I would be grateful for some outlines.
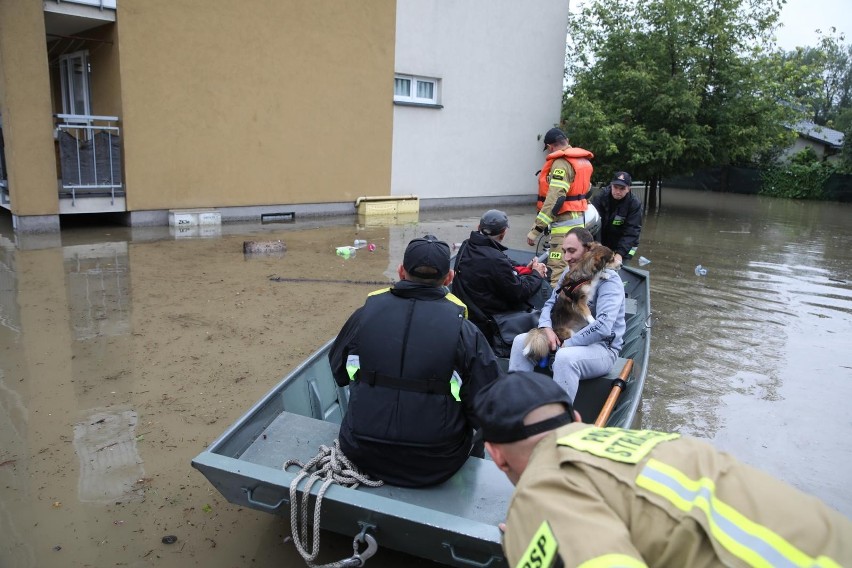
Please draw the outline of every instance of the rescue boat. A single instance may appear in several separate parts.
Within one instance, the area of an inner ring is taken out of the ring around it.
[[[434,487],[414,489],[391,486],[348,488],[332,484],[322,496],[320,529],[352,536],[356,547],[363,542],[364,551],[354,554],[348,565],[361,566],[377,549],[388,548],[454,567],[502,568],[507,565],[501,549],[501,535],[497,525],[504,519],[514,487],[491,460],[471,457],[452,479]],[[288,517],[291,506],[290,486],[300,473],[299,467],[282,468],[289,459],[306,463],[315,456],[320,445],[332,446],[347,406],[348,389],[336,386],[326,357],[332,343],[331,339],[291,372],[191,462],[230,503]],[[625,344],[615,368],[606,376],[581,382],[575,405],[586,422],[595,422],[610,400],[611,413],[604,413],[602,425],[630,428],[639,426],[638,412],[647,371],[650,346],[650,295],[648,271],[624,266],[620,271],[627,299]],[[520,264],[533,258],[528,251],[510,250],[509,255]],[[309,501],[315,502],[321,484],[312,486]],[[295,486],[297,500],[302,497],[303,481]]]

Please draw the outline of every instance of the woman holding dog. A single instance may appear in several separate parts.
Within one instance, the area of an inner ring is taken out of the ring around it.
[[[573,401],[576,397],[580,381],[603,376],[611,370],[623,345],[623,336],[626,328],[624,285],[617,272],[606,268],[588,303],[595,320],[564,341],[560,341],[552,328],[551,315],[559,289],[573,265],[577,264],[594,242],[593,235],[587,229],[575,227],[567,233],[562,243],[563,258],[567,261],[569,270],[563,273],[554,291],[542,309],[538,327],[547,333],[551,351],[556,351],[552,367],[554,381],[566,391]],[[514,339],[509,364],[509,371],[532,371],[536,363],[530,360],[524,353],[524,344],[527,334],[520,334]]]

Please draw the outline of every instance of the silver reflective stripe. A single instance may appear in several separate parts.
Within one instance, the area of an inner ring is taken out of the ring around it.
[[[651,459],[636,479],[637,485],[665,498],[679,509],[688,513],[694,508],[701,510],[705,515],[709,525],[707,529],[709,536],[732,554],[753,566],[784,567],[819,566],[819,561],[810,557],[769,529],[747,518],[714,495],[715,485],[708,477],[697,481],[690,479],[674,468],[657,460]],[[822,560],[830,560],[822,556]]]

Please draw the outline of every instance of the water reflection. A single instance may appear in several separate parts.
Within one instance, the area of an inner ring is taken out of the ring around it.
[[[101,336],[120,336],[130,332],[129,310],[131,301],[129,284],[127,242],[63,247],[63,252],[69,298],[70,320],[75,340],[86,340]]]
[[[137,413],[129,409],[97,409],[74,425],[74,446],[79,462],[79,480],[78,499],[83,502],[92,502],[108,504],[118,501],[139,500],[145,496],[142,487],[145,473],[137,449],[136,427],[138,420]]]

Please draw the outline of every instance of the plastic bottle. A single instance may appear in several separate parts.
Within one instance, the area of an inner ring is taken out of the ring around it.
[[[352,246],[342,246],[336,248],[336,254],[346,259],[347,259],[355,255],[357,249]]]
[[[639,266],[644,266],[650,263],[652,261],[643,256],[639,256],[638,262]]]
[[[354,248],[359,249],[364,247],[368,245],[366,240],[356,239],[353,244]]]
[[[705,276],[707,273],[707,269],[705,268],[700,264],[695,267],[695,271],[694,271],[696,276]]]

